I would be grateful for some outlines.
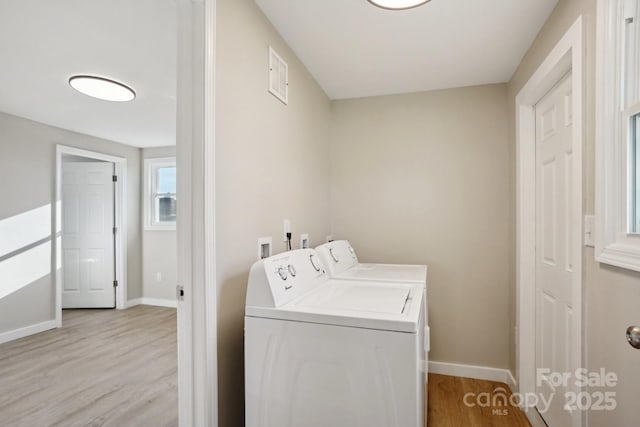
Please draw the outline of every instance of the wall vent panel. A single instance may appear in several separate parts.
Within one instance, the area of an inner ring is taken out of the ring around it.
[[[271,46],[269,46],[269,92],[285,104],[288,104],[288,64],[275,52]]]

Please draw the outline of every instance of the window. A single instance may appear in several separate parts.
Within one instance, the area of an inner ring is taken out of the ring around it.
[[[640,36],[640,2],[636,0],[598,0],[597,60],[596,93],[596,260],[632,270],[640,271]]]
[[[160,159],[145,159],[145,230],[175,230],[177,206],[176,185],[176,163],[175,158],[164,158]]]

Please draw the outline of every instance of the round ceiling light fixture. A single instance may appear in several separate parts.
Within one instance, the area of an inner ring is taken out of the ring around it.
[[[413,8],[425,4],[431,0],[368,0],[369,2],[378,7],[385,9],[396,10],[400,10]]]
[[[107,78],[88,75],[74,75],[69,80],[69,85],[76,90],[86,95],[103,100],[117,102],[124,102],[133,100],[136,96],[135,91],[127,85]]]

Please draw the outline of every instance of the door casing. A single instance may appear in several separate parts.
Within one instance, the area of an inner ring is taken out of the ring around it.
[[[567,72],[572,71],[572,99],[573,123],[572,146],[574,155],[573,172],[573,197],[571,203],[573,213],[571,250],[575,261],[571,284],[575,314],[572,366],[576,369],[585,366],[584,345],[585,340],[582,268],[583,188],[583,82],[584,68],[583,21],[580,15],[516,96],[516,311],[515,341],[516,345],[516,376],[519,393],[535,393],[536,376],[535,369],[535,305],[531,303],[535,298],[535,223],[536,191],[535,158],[535,105]],[[534,408],[523,408],[534,426],[541,422]],[[575,427],[583,425],[586,419],[581,412],[575,420]]]
[[[56,319],[56,327],[62,327],[62,259],[61,254],[62,218],[61,211],[62,189],[62,156],[66,154],[115,163],[115,172],[118,178],[116,183],[115,198],[116,207],[115,218],[115,225],[117,229],[115,245],[116,253],[115,259],[116,267],[116,279],[118,283],[116,290],[116,309],[127,309],[127,277],[126,234],[127,230],[126,217],[127,208],[126,189],[127,175],[126,177],[127,165],[126,158],[119,157],[57,144],[56,149],[56,201],[54,209],[55,238],[54,253],[56,269],[55,279],[56,301],[55,307]]]
[[[178,21],[177,137],[176,141],[179,206],[177,222],[178,266],[178,283],[183,287],[184,295],[177,303],[178,341],[178,401],[179,423],[181,427],[199,426],[214,427],[218,425],[216,244],[215,117],[215,56],[216,0],[176,0]]]

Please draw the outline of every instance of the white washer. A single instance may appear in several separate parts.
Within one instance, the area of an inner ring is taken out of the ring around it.
[[[427,265],[365,263],[359,263],[355,250],[347,240],[337,240],[320,245],[316,249],[329,276],[333,279],[364,281],[372,283],[388,282],[418,284],[424,288],[423,300],[424,314],[424,326],[426,330],[427,342],[429,342],[428,310],[427,287]],[[430,352],[427,345],[426,353]],[[428,360],[428,355],[425,355],[425,360]]]
[[[418,284],[386,282],[382,283],[329,279],[314,249],[301,249],[280,254],[257,262],[251,268],[247,292],[245,324],[245,363],[246,423],[247,427],[423,427],[425,417],[424,387],[426,383],[424,352],[426,344],[422,315],[423,287]]]
[[[315,247],[330,277],[350,280],[383,281],[418,283],[426,287],[427,279],[427,266],[421,265],[359,263],[355,251],[351,245],[347,240],[337,240]]]

